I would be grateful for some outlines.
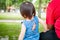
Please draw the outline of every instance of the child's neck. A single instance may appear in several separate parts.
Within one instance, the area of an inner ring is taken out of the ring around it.
[[[33,20],[34,16],[33,15],[31,19],[27,18],[25,19],[28,21],[29,21]]]

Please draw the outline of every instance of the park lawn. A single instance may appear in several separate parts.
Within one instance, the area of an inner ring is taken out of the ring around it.
[[[20,13],[0,13],[0,20],[22,20],[23,18]],[[41,19],[46,20],[46,19],[41,17]]]
[[[11,23],[12,22],[9,23],[5,22],[7,23],[2,22],[2,24],[0,21],[0,36],[5,37],[7,34],[9,36],[9,40],[13,40],[12,37],[15,36],[16,38],[17,39],[20,32],[21,26],[21,25],[22,24],[13,22]]]
[[[20,17],[23,17],[18,13],[0,13],[0,20],[17,20],[24,19]]]
[[[11,22],[13,23],[9,22],[11,23],[5,22],[7,23],[1,22],[0,23],[0,33],[1,35],[0,36],[5,36],[6,35],[13,36],[14,33],[14,35],[19,34],[16,32],[20,32],[21,26],[21,24],[19,23]],[[13,33],[13,34],[12,35],[12,33]]]
[[[16,40],[17,40],[19,34],[21,29],[21,23],[17,22],[19,23],[14,22],[10,23],[12,22],[7,23],[9,22],[0,22],[0,36],[4,37],[4,36],[8,35],[9,36],[9,40],[13,40],[12,37],[13,36],[17,37],[16,38]],[[44,30],[41,24],[39,27],[39,32],[42,32]]]

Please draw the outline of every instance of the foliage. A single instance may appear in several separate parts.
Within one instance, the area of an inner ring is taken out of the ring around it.
[[[4,9],[5,11],[6,7],[5,1],[7,0],[0,0],[0,10]]]
[[[37,0],[34,4],[35,7],[38,12],[39,3],[39,0]]]
[[[42,3],[41,4],[45,6],[47,5],[50,0],[42,0]]]
[[[6,9],[7,6],[14,5],[15,7],[19,7],[22,2],[26,1],[30,1],[31,2],[35,0],[0,0],[0,9]],[[45,6],[49,1],[50,0],[42,0],[42,3],[41,4]],[[39,5],[39,0],[37,0],[34,4],[36,8],[37,10]]]

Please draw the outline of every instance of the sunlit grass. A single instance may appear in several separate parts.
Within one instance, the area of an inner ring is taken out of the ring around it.
[[[0,20],[17,20],[24,19],[20,17],[22,16],[18,13],[0,13]]]
[[[21,28],[21,24],[19,23],[14,23],[16,22],[12,23],[0,23],[0,36],[4,36],[7,35],[11,36],[15,35],[19,33]]]
[[[19,20],[23,19],[23,18],[20,13],[0,13],[0,20]],[[46,19],[41,17],[41,19],[45,20]]]
[[[21,28],[21,24],[19,23],[14,23],[16,22],[11,23],[10,21],[10,23],[4,22],[6,23],[2,22],[0,24],[0,36],[4,37],[4,36],[8,35],[10,40],[12,40],[12,38],[14,35],[17,39],[18,37],[18,36],[20,32]]]

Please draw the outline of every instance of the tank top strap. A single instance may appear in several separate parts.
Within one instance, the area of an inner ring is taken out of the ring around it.
[[[35,16],[34,19],[35,23],[38,23],[39,21],[37,16]]]

